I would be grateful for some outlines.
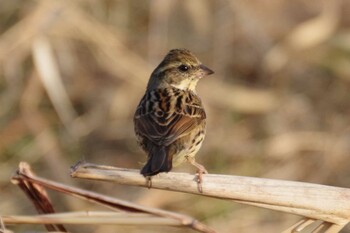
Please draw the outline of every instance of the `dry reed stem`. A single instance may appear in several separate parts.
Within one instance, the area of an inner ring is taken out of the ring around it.
[[[43,186],[30,182],[27,181],[23,179],[13,179],[12,181],[19,187],[21,188],[23,192],[24,192],[34,205],[38,213],[43,214],[51,214],[55,213],[55,211],[51,201],[48,194]],[[45,227],[49,232],[54,231],[67,232],[67,231],[63,225],[59,224],[46,224],[46,221],[45,223]],[[30,167],[26,166],[22,166],[21,172],[26,175],[29,176],[35,176]]]
[[[44,36],[41,36],[36,39],[33,44],[33,56],[36,68],[38,70],[39,76],[54,107],[55,107],[56,111],[67,130],[73,133],[69,126],[70,126],[72,122],[77,116],[72,103],[69,98],[68,94],[64,86],[59,70],[57,62],[54,57],[53,49],[50,42],[48,38]]]
[[[87,224],[91,225],[98,224],[121,225],[148,225],[171,226],[183,226],[182,223],[174,219],[170,219],[162,217],[157,217],[153,215],[148,214],[132,213],[116,213],[112,212],[92,211],[87,211],[83,212],[74,212],[62,213],[50,214],[31,216],[2,216],[3,221],[7,224]]]
[[[318,219],[343,226],[350,220],[350,190],[348,189],[315,184],[298,182],[267,179],[213,174],[205,174],[203,182],[203,192],[202,194],[197,191],[197,185],[195,176],[190,174],[169,172],[160,174],[152,178],[152,188],[183,192],[223,199],[227,199],[246,204],[275,210],[299,215],[314,219]],[[148,187],[144,177],[140,175],[138,170],[121,168],[91,164],[77,164],[72,172],[71,177],[108,181],[123,184]]]
[[[336,233],[340,231],[343,227],[342,225],[332,224],[333,223],[326,222],[319,220],[310,219],[304,218],[298,222],[282,232],[283,233],[322,233]]]
[[[26,182],[44,187],[92,202],[96,203],[114,210],[123,211],[134,213],[142,213],[152,215],[156,217],[161,217],[165,219],[171,219],[168,221],[177,221],[179,224],[179,226],[188,227],[200,232],[209,233],[215,233],[215,231],[202,223],[193,218],[189,216],[159,209],[147,207],[114,198],[89,191],[73,187],[59,183],[36,176],[29,172],[26,171],[31,169],[28,163],[21,162],[18,170],[16,175],[12,178],[13,182],[17,184],[21,182]],[[47,222],[41,222],[42,224]],[[138,224],[142,224],[139,221]]]

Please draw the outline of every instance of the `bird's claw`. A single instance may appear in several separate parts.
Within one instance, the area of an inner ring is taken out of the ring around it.
[[[208,174],[207,170],[204,167],[203,171],[202,169],[198,169],[196,173],[197,179],[197,187],[199,192],[202,193],[203,193],[202,183],[203,181],[203,174]]]
[[[146,179],[147,188],[150,189],[151,189],[152,185],[152,180],[151,176],[147,176]]]

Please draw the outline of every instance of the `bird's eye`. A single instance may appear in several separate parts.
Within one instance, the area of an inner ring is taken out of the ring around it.
[[[189,67],[186,65],[181,65],[177,68],[182,72],[184,72],[188,71]]]

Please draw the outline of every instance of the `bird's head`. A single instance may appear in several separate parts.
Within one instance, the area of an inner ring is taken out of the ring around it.
[[[183,90],[189,90],[194,91],[198,80],[205,76],[215,73],[212,70],[201,64],[194,54],[188,50],[184,49],[174,49],[170,50],[163,60],[153,72],[149,81],[147,88],[149,90],[160,88],[165,88],[172,87],[177,88]]]

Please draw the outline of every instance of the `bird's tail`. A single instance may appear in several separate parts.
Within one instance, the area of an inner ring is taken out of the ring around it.
[[[167,172],[171,170],[172,168],[172,155],[168,154],[166,148],[162,146],[160,147],[155,146],[152,149],[149,153],[148,160],[144,167],[142,169],[140,173],[144,176],[152,176],[157,174],[161,172]]]

